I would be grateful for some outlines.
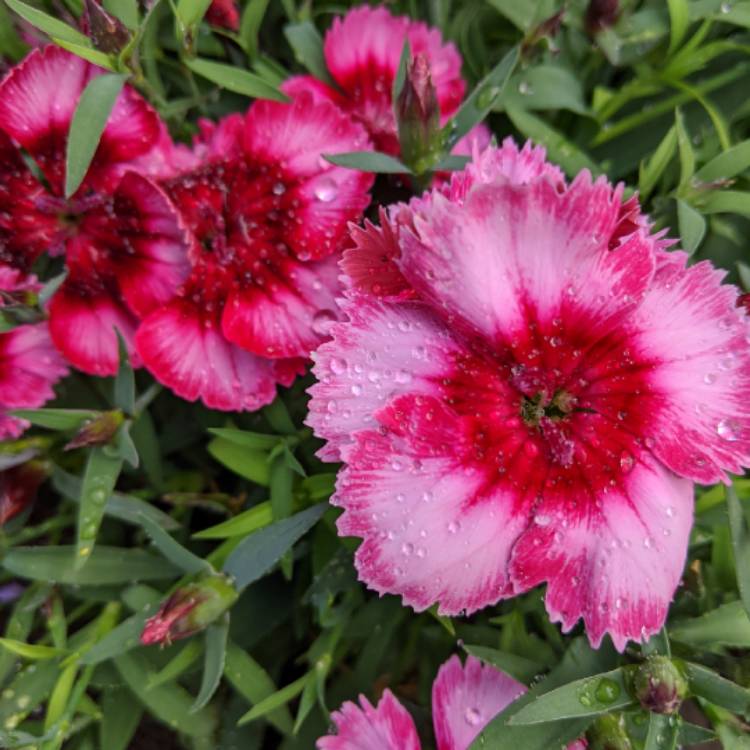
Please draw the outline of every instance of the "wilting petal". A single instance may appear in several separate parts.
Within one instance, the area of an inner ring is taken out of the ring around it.
[[[525,686],[494,667],[483,664],[473,656],[468,656],[464,667],[455,655],[441,666],[432,689],[433,720],[437,742],[437,750],[467,750],[473,740],[489,721],[526,691]]]
[[[21,63],[13,68],[0,85],[0,128],[17,141],[37,162],[55,192],[61,192],[64,180],[66,142],[70,124],[81,94],[90,80],[105,71],[58,47],[53,45],[32,51]],[[160,133],[158,116],[133,89],[126,88],[119,96],[103,134],[87,179],[88,184],[111,185],[118,175],[122,163],[144,155],[156,144]]]
[[[685,253],[660,254],[660,264],[654,281],[632,320],[635,329],[634,346],[653,363],[648,376],[649,389],[645,394],[643,409],[649,412],[651,420],[644,434],[656,456],[675,472],[706,484],[727,479],[725,472],[742,473],[742,467],[750,463],[750,329],[747,316],[736,305],[737,289],[719,284],[725,273],[714,269],[706,261],[687,268]]]
[[[412,718],[389,690],[385,690],[379,702],[375,708],[364,696],[360,696],[361,707],[351,702],[344,703],[331,717],[337,729],[337,734],[320,738],[316,743],[318,750],[420,750],[421,746]]]
[[[27,271],[43,252],[53,252],[59,247],[62,237],[61,227],[58,218],[39,210],[37,202],[47,194],[45,189],[33,175],[24,162],[19,152],[4,132],[0,131],[0,201],[0,262]]]
[[[276,381],[271,362],[244,351],[224,338],[215,315],[201,312],[200,305],[182,298],[178,298],[156,311],[143,320],[136,337],[138,350],[145,365],[159,381],[171,388],[177,395],[189,401],[200,399],[211,408],[226,410],[257,409],[273,400],[276,392]]]
[[[412,303],[399,306],[356,297],[342,307],[349,321],[331,326],[333,340],[320,346],[313,356],[318,382],[309,390],[312,395],[307,422],[318,434],[330,441],[322,454],[331,460],[339,460],[339,450],[350,442],[357,431],[375,428],[374,414],[390,400],[405,393],[434,395],[438,393],[436,383],[450,367],[450,356],[459,346],[440,327],[434,317],[421,305]]]
[[[330,325],[338,316],[335,298],[338,287],[338,264],[336,258],[328,258],[317,262],[301,263],[290,257],[278,265],[278,276],[262,285],[249,286],[229,294],[222,318],[222,329],[228,340],[249,351],[263,357],[272,358],[306,357],[324,338]]]
[[[512,554],[511,573],[517,591],[525,591],[542,582],[547,581],[546,607],[552,619],[562,623],[564,631],[569,631],[582,617],[592,644],[597,648],[605,633],[609,633],[618,650],[623,650],[628,640],[645,641],[663,626],[669,605],[682,574],[692,520],[693,488],[690,481],[676,476],[653,459],[643,455],[636,463],[623,466],[624,473],[613,483],[599,483],[595,473],[582,468],[578,478],[567,485],[549,479],[534,513],[535,521],[518,541]]]
[[[94,375],[104,376],[116,374],[119,362],[118,344],[116,330],[120,332],[127,346],[132,365],[136,367],[140,366],[140,360],[133,348],[133,337],[138,322],[120,300],[117,289],[97,286],[97,279],[78,280],[74,277],[68,279],[52,298],[49,309],[49,328],[52,339],[59,352],[78,369]]]
[[[512,546],[527,524],[530,505],[526,495],[510,488],[489,486],[485,472],[468,460],[471,449],[469,426],[455,417],[435,398],[403,395],[377,417],[388,433],[366,431],[355,434],[355,443],[342,451],[347,467],[341,472],[332,503],[346,509],[338,521],[340,534],[364,537],[354,559],[361,579],[377,592],[401,594],[405,603],[420,611],[438,602],[440,614],[454,615],[473,612],[495,602],[511,591],[507,565]]]

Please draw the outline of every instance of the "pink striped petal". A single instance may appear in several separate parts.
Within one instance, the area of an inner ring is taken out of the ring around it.
[[[693,489],[690,481],[676,476],[653,459],[643,454],[634,464],[631,456],[618,480],[612,484],[598,481],[595,466],[579,466],[577,479],[568,475],[565,485],[551,473],[534,513],[534,522],[518,541],[512,553],[511,574],[517,592],[525,591],[547,581],[546,606],[552,620],[561,622],[565,633],[582,617],[591,643],[596,649],[607,632],[621,652],[628,640],[645,641],[663,626],[672,597],[682,575],[693,514]]]
[[[387,688],[375,708],[364,696],[360,696],[361,707],[351,702],[344,703],[338,711],[331,715],[337,730],[337,734],[320,738],[316,744],[318,750],[420,750],[421,746],[412,718]]]
[[[467,750],[474,739],[493,717],[502,711],[526,691],[526,687],[501,671],[480,661],[469,655],[463,668],[458,657],[454,655],[441,666],[432,689],[433,719],[438,750]]]

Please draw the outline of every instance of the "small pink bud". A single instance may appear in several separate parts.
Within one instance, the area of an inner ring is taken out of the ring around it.
[[[677,712],[688,691],[688,683],[680,670],[669,658],[662,656],[651,656],[639,668],[635,675],[633,685],[636,697],[644,709],[659,714],[673,714]]]

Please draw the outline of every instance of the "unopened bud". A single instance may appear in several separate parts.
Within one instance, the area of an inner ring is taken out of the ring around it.
[[[240,24],[240,15],[236,0],[212,0],[205,17],[208,22],[215,26],[235,31],[239,30]]]
[[[588,732],[588,750],[633,750],[633,746],[626,731],[623,714],[606,714],[598,717]]]
[[[159,643],[164,644],[187,637],[202,630],[215,621],[234,604],[238,597],[237,591],[226,576],[214,573],[180,588],[164,601],[157,614],[147,620],[141,636],[141,643],[148,645]]]
[[[633,685],[636,697],[644,709],[659,714],[673,714],[677,712],[688,691],[688,684],[680,669],[668,658],[664,656],[651,656],[638,669],[635,675]]]
[[[44,461],[32,460],[0,472],[0,527],[19,514],[29,506],[35,500],[38,488],[49,473],[48,466]]]
[[[618,19],[619,13],[619,0],[590,0],[585,16],[585,27],[587,32],[592,36],[614,25]]]
[[[750,316],[750,294],[746,293],[738,296],[736,302],[736,306],[742,308]]]
[[[130,33],[123,23],[116,17],[107,11],[95,0],[85,0],[86,16],[88,24],[88,34],[95,48],[110,55],[120,52],[128,43],[131,37]]]
[[[73,439],[66,444],[65,450],[70,450],[81,447],[108,444],[112,439],[124,420],[124,413],[118,410],[104,412],[85,422]]]
[[[440,113],[436,90],[432,82],[429,61],[424,54],[418,53],[409,61],[403,86],[396,103],[396,116],[402,157],[407,164],[414,167],[419,171],[420,162],[438,148],[440,136]]]

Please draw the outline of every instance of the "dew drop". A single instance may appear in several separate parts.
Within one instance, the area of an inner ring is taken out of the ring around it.
[[[716,374],[710,372],[705,374],[703,379],[704,383],[709,384],[709,385],[715,383],[717,378]]]
[[[608,678],[604,678],[599,681],[594,693],[597,700],[598,701],[605,704],[612,704],[619,696],[621,691],[619,685],[614,681]]]
[[[627,451],[622,451],[619,461],[620,468],[622,473],[625,474],[631,471],[633,467],[634,463],[634,459],[632,455]]]
[[[471,726],[478,726],[482,719],[482,715],[478,709],[471,707],[467,707],[464,713],[464,718],[467,724]]]
[[[460,524],[456,521],[452,521],[448,524],[447,528],[449,533],[453,534],[457,533],[460,527]]]
[[[727,418],[720,421],[717,426],[717,434],[723,439],[729,442],[734,442],[740,440],[740,426],[736,421],[730,418]]]
[[[337,197],[338,191],[336,183],[330,178],[323,178],[318,182],[313,191],[316,199],[322,202],[327,203],[333,201]]]
[[[312,320],[312,329],[317,335],[324,336],[329,335],[331,327],[337,320],[337,316],[332,310],[326,309],[322,309],[315,313]]]
[[[340,358],[335,357],[330,360],[330,370],[335,374],[342,374],[346,369],[346,361]]]
[[[283,195],[285,193],[286,189],[285,185],[281,182],[276,182],[272,187],[272,193],[277,196]]]
[[[351,392],[354,396],[358,396],[362,394],[363,390],[361,385],[355,383],[351,387]]]
[[[401,550],[402,554],[406,556],[412,555],[414,551],[414,547],[413,544],[407,542],[402,545]]]

